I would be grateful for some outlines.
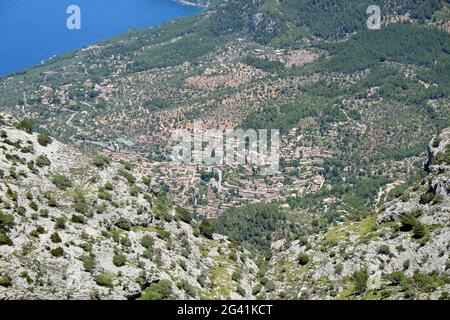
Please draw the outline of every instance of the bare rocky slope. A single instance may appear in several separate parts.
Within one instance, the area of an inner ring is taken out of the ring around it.
[[[46,136],[19,130],[10,124],[12,120],[3,119],[0,131],[0,189],[1,193],[0,214],[0,299],[125,299],[146,298],[150,299],[185,298],[250,298],[257,268],[244,250],[233,245],[224,237],[217,235],[207,238],[208,234],[182,210],[176,208],[151,188],[149,177],[144,177],[130,165],[110,162],[108,158],[89,155],[56,141],[50,141]]]
[[[259,298],[286,299],[429,299],[448,298],[450,267],[449,253],[450,239],[449,221],[450,195],[450,130],[445,130],[430,143],[428,157],[421,180],[409,189],[400,192],[380,206],[377,213],[356,222],[343,222],[322,233],[291,241],[281,240],[272,244],[272,256],[267,265],[256,264],[251,254],[222,236],[210,233],[208,226],[195,221],[188,212],[172,204],[153,187],[150,177],[144,176],[130,164],[114,162],[103,156],[84,153],[41,134],[31,133],[26,123],[2,117],[0,132],[0,299],[218,299],[222,298],[249,299]]]
[[[423,179],[410,189],[398,192],[395,199],[380,206],[376,215],[368,217],[358,222],[346,222],[329,229],[325,234],[316,235],[290,243],[279,241],[273,245],[273,254],[266,277],[276,281],[264,296],[270,297],[323,299],[448,299],[450,290],[450,260],[449,256],[450,242],[449,214],[450,202],[450,130],[446,129],[429,144],[428,160],[424,165]]]

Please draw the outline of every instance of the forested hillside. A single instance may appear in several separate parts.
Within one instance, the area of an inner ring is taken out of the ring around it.
[[[0,175],[6,179],[0,209],[8,213],[1,225],[3,245],[16,245],[18,222],[26,223],[28,240],[50,259],[59,258],[78,264],[99,260],[99,267],[81,274],[103,298],[109,295],[95,279],[104,272],[118,274],[121,270],[111,259],[125,260],[127,280],[112,278],[113,297],[135,293],[152,298],[164,296],[194,298],[238,297],[335,299],[448,298],[448,186],[444,180],[448,172],[448,128],[450,124],[450,1],[434,0],[395,1],[275,0],[211,0],[201,13],[145,30],[137,30],[49,60],[33,68],[0,79],[0,112],[23,119],[20,129],[34,128],[39,135],[56,139],[89,154],[104,155],[96,160],[101,168],[89,167],[95,174],[87,193],[65,179],[42,157],[35,160],[25,142],[29,137],[8,127],[2,136],[5,166]],[[279,129],[281,133],[280,173],[264,177],[256,166],[178,166],[170,162],[170,136],[175,129],[191,129],[198,119],[208,128]],[[64,248],[46,237],[56,232],[60,211],[52,205],[55,200],[42,189],[36,199],[14,189],[31,175],[35,184],[43,180],[50,191],[65,186],[70,192],[60,192],[66,219],[75,242]],[[164,212],[152,226],[105,227],[96,206],[104,203],[115,212],[133,220],[144,203],[152,213]],[[368,5],[379,5],[382,21],[380,30],[367,29]],[[8,265],[8,275],[0,275],[23,290],[27,278],[14,271],[16,264]],[[154,262],[146,252],[155,249],[152,243],[158,244],[158,255],[171,257]],[[77,251],[87,240],[98,243],[98,249]],[[154,268],[142,284],[137,274],[147,266]],[[84,239],[83,230],[89,226],[97,230],[94,237]],[[173,279],[152,288],[148,281],[165,279],[167,275]],[[105,242],[116,246],[102,257]],[[39,208],[50,211],[50,222]],[[140,241],[148,232],[153,240]],[[129,290],[123,283],[132,282],[134,290]],[[118,179],[116,187],[105,183]],[[9,138],[21,135],[21,142]],[[186,275],[190,283],[179,280]],[[13,214],[14,228],[9,225]],[[206,1],[193,1],[206,6]]]

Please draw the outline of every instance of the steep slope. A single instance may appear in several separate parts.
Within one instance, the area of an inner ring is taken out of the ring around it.
[[[450,285],[450,187],[450,130],[446,129],[429,144],[429,155],[424,167],[423,179],[418,181],[412,188],[395,190],[393,198],[378,209],[377,215],[370,216],[358,222],[345,222],[331,228],[325,233],[298,240],[291,243],[279,241],[273,245],[274,256],[270,261],[267,277],[275,279],[276,285],[271,292],[265,292],[263,296],[272,298],[276,297],[320,299],[401,299],[409,298],[424,299],[449,299]]]
[[[195,222],[187,211],[172,206],[167,199],[154,193],[146,178],[129,164],[114,163],[104,156],[91,156],[43,135],[38,135],[17,129],[2,118],[0,145],[0,189],[1,193],[0,214],[0,299],[132,299],[140,297],[152,299],[183,298],[251,298],[252,283],[257,269],[246,252],[219,235],[209,238],[208,230]],[[29,129],[27,122],[20,122],[19,127]]]

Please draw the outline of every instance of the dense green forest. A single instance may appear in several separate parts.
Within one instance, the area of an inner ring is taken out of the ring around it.
[[[267,204],[262,203],[258,204],[251,204],[243,207],[227,209],[216,221],[216,231],[229,237],[232,241],[243,245],[250,249],[261,251],[270,249],[271,242],[279,236],[285,224],[286,218],[284,213],[280,212],[278,205],[274,204]]]

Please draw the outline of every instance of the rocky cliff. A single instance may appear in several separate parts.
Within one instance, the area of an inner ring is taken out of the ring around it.
[[[450,130],[445,130],[430,143],[428,157],[424,166],[423,179],[408,189],[397,194],[395,198],[380,207],[376,215],[367,217],[359,222],[346,222],[331,228],[326,233],[288,243],[284,241],[279,241],[272,246],[274,252],[267,277],[275,280],[275,286],[265,292],[266,297],[322,299],[448,299],[450,290],[450,260],[449,256],[450,242],[449,214],[450,204]]]
[[[234,298],[252,298],[251,291],[257,269],[246,251],[232,244],[222,236],[209,234],[182,209],[174,207],[168,200],[154,192],[150,185],[150,179],[128,164],[115,163],[105,156],[86,154],[43,135],[29,132],[26,122],[18,123],[19,130],[3,117],[0,135],[0,299],[128,299],[145,298],[149,299]]]

